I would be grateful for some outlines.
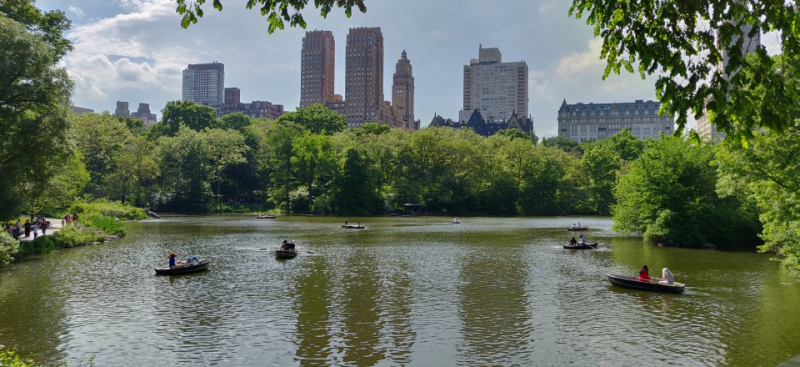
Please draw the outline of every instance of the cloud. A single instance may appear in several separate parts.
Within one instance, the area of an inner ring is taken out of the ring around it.
[[[80,8],[73,6],[69,6],[68,8],[69,12],[73,14],[77,17],[79,18],[83,18],[85,15],[85,13]]]
[[[560,61],[556,71],[561,75],[566,75],[578,73],[594,66],[605,65],[605,61],[600,59],[600,55],[602,48],[602,39],[598,38],[593,38],[587,43],[588,47],[584,52],[574,53],[564,57]]]

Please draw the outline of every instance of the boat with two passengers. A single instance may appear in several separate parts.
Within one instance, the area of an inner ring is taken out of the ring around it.
[[[614,275],[608,274],[607,277],[610,282],[614,285],[630,288],[642,290],[673,293],[682,293],[685,288],[685,284],[676,282],[670,283],[660,282],[656,277],[649,281],[640,281],[638,277],[631,277],[619,275]]]
[[[587,242],[585,243],[578,243],[572,244],[568,243],[564,245],[563,246],[564,249],[596,249],[598,245],[598,242],[589,243]]]

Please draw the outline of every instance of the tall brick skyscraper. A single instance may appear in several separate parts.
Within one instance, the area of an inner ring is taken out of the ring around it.
[[[400,110],[402,114],[402,119],[405,124],[405,129],[416,129],[414,117],[414,78],[412,74],[412,67],[405,50],[403,50],[402,54],[396,65],[396,71],[393,76],[392,101],[392,105]]]
[[[334,101],[335,50],[335,44],[332,31],[308,31],[303,39],[303,43],[301,55],[301,96],[300,107],[304,108],[311,104],[318,103],[325,103]]]
[[[351,28],[347,37],[346,54],[346,61],[345,116],[349,127],[361,127],[365,122],[383,121],[382,111],[385,109],[383,101],[383,64],[384,48],[382,33],[380,27],[363,28]]]

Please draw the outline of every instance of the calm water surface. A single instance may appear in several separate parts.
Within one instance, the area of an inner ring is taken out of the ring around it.
[[[94,353],[98,366],[149,366],[179,364],[232,366],[397,365],[430,366],[518,365],[531,366],[623,366],[644,363],[654,366],[773,366],[800,352],[800,285],[765,254],[679,249],[642,245],[641,239],[612,233],[610,218],[461,218],[461,225],[452,225],[449,218],[346,218],[368,225],[365,230],[340,229],[345,218],[280,217],[275,220],[257,220],[247,216],[210,216],[206,217],[178,217],[128,224],[129,234],[125,240],[59,252],[0,270],[0,343],[47,362],[70,361]],[[607,273],[635,274],[644,263],[655,273],[668,266],[688,290],[682,295],[651,293],[614,287],[604,278]],[[198,254],[213,261],[208,272],[171,277],[154,276],[153,267],[165,265],[171,248],[183,255]],[[591,227],[586,239],[601,241],[598,251],[577,251],[560,248],[570,235],[564,227],[578,221]],[[294,239],[301,253],[295,260],[280,261],[263,248],[274,247],[284,238]]]

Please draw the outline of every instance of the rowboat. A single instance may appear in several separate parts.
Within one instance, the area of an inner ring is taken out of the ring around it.
[[[630,277],[618,275],[609,275],[606,276],[610,282],[614,285],[631,288],[652,291],[675,293],[683,293],[685,286],[685,284],[674,282],[671,284],[661,283],[657,280],[645,281],[639,281],[638,277]]]
[[[588,243],[572,245],[570,244],[563,245],[563,248],[568,249],[593,249],[597,247],[598,246],[598,242],[593,242],[595,243]]]
[[[275,251],[275,255],[277,259],[292,259],[296,257],[298,252],[294,249],[288,250],[284,250],[278,249],[276,250]]]
[[[363,229],[367,226],[363,225],[355,225],[350,224],[346,225],[342,225],[342,228],[349,229]]]
[[[567,230],[570,231],[585,231],[589,229],[588,225],[587,227],[567,227]]]
[[[205,259],[201,260],[201,261],[184,265],[176,266],[171,268],[169,267],[155,268],[156,275],[174,275],[188,273],[192,272],[201,271],[207,268],[210,264],[210,260]]]
[[[460,220],[458,218],[454,218],[452,223],[455,224],[460,224]]]
[[[275,219],[276,217],[277,216],[271,215],[265,215],[259,214],[257,217],[257,219]]]

